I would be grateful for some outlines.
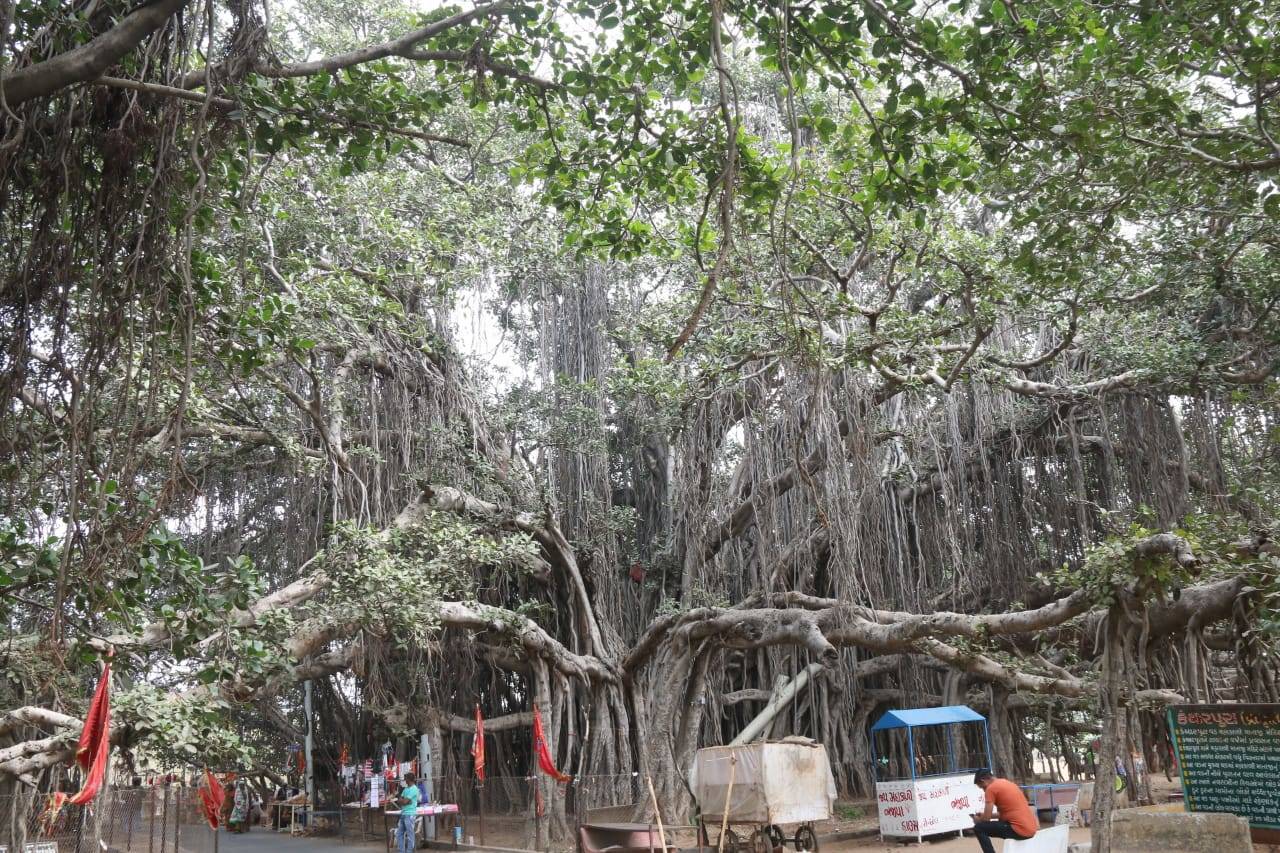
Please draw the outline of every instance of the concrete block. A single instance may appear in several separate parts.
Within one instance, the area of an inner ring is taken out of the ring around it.
[[[1216,813],[1159,813],[1122,810],[1113,813],[1111,820],[1112,834],[1111,853],[1150,853],[1155,850],[1164,853],[1254,853],[1247,819],[1232,814]]]
[[[1002,853],[1067,853],[1069,828],[1064,825],[1039,830],[1033,838],[1025,840],[1012,839],[1004,841],[1002,848]]]

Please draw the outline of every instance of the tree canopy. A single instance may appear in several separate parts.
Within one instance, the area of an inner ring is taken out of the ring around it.
[[[780,681],[812,668],[812,687],[773,728],[826,742],[843,792],[870,790],[869,719],[882,708],[966,701],[990,714],[998,770],[1026,770],[1032,747],[1072,753],[1073,736],[1101,727],[1100,782],[1133,745],[1156,763],[1165,737],[1158,709],[1174,701],[1278,700],[1280,441],[1280,11],[1271,3],[960,0],[947,4],[609,0],[448,5],[230,0],[23,2],[0,6],[0,593],[7,635],[0,661],[0,790],[35,799],[70,757],[99,659],[113,651],[122,688],[113,738],[123,754],[251,768],[298,733],[297,683],[316,683],[328,747],[378,733],[437,732],[443,772],[466,775],[466,718],[478,703],[506,743],[495,772],[523,773],[529,745],[514,735],[536,700],[561,767],[602,778],[651,775],[662,803],[684,809],[693,750],[740,734]],[[551,834],[564,832],[564,792],[543,781]],[[1105,852],[1110,785],[1101,784],[1094,842]]]

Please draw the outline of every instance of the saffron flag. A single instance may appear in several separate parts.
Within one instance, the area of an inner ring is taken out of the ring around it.
[[[80,792],[68,797],[65,793],[57,792],[50,797],[44,817],[52,826],[52,819],[64,804],[84,805],[93,801],[101,787],[109,761],[110,743],[110,688],[111,666],[109,656],[94,694],[82,731],[76,753],[75,760],[86,773]]]
[[[563,783],[570,781],[571,777],[560,772],[555,766],[546,741],[538,707],[534,703],[533,710],[533,728],[534,746],[538,761],[539,768],[557,781]]]
[[[213,830],[218,828],[221,811],[225,802],[226,790],[206,767],[204,771],[205,785],[197,791],[202,804],[202,810],[209,825]]]
[[[471,754],[474,760],[474,775],[478,782],[483,783],[485,779],[485,753],[483,720],[478,702],[475,707],[475,732],[471,749]]]

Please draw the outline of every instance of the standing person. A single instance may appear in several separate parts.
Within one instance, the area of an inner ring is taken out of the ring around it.
[[[415,830],[417,807],[420,800],[420,791],[415,782],[415,777],[413,773],[406,773],[403,778],[404,785],[397,798],[404,804],[400,814],[396,832],[398,853],[411,853],[415,847]]]
[[[233,806],[229,820],[229,827],[233,832],[240,833],[247,831],[250,817],[250,801],[247,783],[242,779],[238,779],[235,784]]]
[[[1018,786],[1009,780],[995,777],[989,770],[978,770],[973,781],[985,793],[985,807],[981,815],[973,815],[975,835],[984,853],[995,853],[991,838],[1026,840],[1033,837],[1038,829],[1038,821],[1027,800]],[[999,819],[993,819],[993,809],[997,810]]]
[[[282,828],[283,822],[283,810],[278,806],[288,798],[288,793],[285,784],[281,783],[276,789],[273,795],[270,807],[271,811],[272,827],[278,831]]]

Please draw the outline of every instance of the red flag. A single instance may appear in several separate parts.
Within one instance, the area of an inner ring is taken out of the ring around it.
[[[109,761],[110,743],[110,686],[111,666],[109,656],[95,691],[77,748],[75,760],[87,772],[81,790],[70,797],[60,791],[52,795],[47,806],[44,818],[50,822],[64,804],[85,805],[93,800],[101,787]]]
[[[100,789],[107,767],[110,748],[110,687],[111,665],[108,659],[91,703],[90,710],[83,729],[76,754],[76,761],[88,772],[82,789],[68,800],[71,804],[82,805],[92,801]]]
[[[571,777],[560,772],[556,767],[547,745],[540,716],[537,705],[533,705],[533,732],[535,752],[537,756],[539,766],[542,771],[559,782],[564,783],[570,781]]]
[[[483,783],[485,779],[485,753],[483,720],[478,702],[475,707],[475,722],[476,728],[471,749],[471,754],[474,760],[474,773],[478,782]]]
[[[202,810],[210,827],[216,830],[218,827],[222,808],[225,802],[226,791],[222,784],[218,782],[211,772],[206,767],[204,771],[205,779],[205,785],[198,790],[198,795],[202,803]]]

